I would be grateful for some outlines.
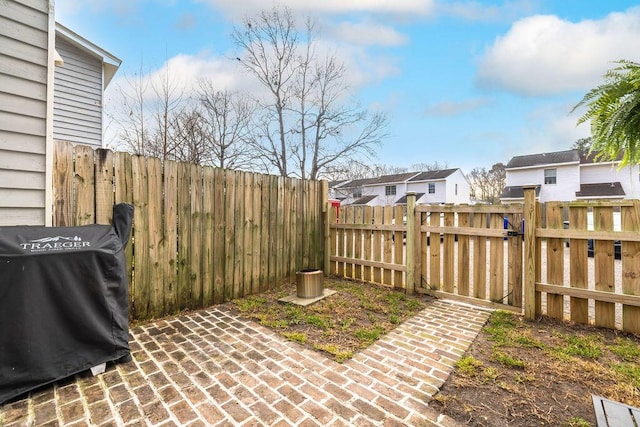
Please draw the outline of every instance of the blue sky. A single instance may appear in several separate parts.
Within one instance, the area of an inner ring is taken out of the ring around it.
[[[580,113],[569,112],[588,90],[602,82],[602,74],[612,66],[612,61],[626,59],[640,62],[640,5],[635,1],[533,0],[495,1],[394,0],[280,0],[301,16],[313,16],[319,25],[321,42],[347,64],[353,92],[364,106],[384,111],[389,117],[389,136],[379,150],[375,163],[407,167],[415,163],[439,163],[469,171],[475,167],[488,167],[497,162],[508,162],[511,156],[568,149],[575,140],[589,135],[588,125],[575,126]],[[213,79],[220,88],[252,90],[252,83],[238,71],[230,33],[244,15],[252,15],[274,3],[260,0],[55,0],[56,20],[124,61],[106,95],[107,109],[117,107],[116,88],[126,76],[141,70],[153,76],[168,65],[186,87],[201,76]]]

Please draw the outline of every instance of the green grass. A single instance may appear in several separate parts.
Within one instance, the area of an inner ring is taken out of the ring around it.
[[[334,356],[335,360],[340,363],[353,357],[353,353],[350,351],[341,349],[337,346],[332,344],[314,344],[313,347],[318,350],[326,352]]]
[[[636,364],[632,363],[623,362],[621,363],[614,363],[610,364],[610,368],[625,381],[631,383],[636,389],[640,391],[640,366]]]
[[[355,336],[359,339],[369,344],[379,339],[383,331],[381,328],[375,327],[368,329],[357,329],[355,332]]]
[[[331,320],[323,316],[315,314],[310,314],[312,315],[309,315],[304,318],[304,322],[310,325],[316,326],[316,327],[324,329],[328,328],[331,324]]]
[[[628,338],[616,338],[616,344],[609,347],[611,351],[623,360],[627,362],[633,362],[640,363],[640,346],[634,341]]]
[[[603,355],[604,345],[602,337],[595,335],[580,336],[580,335],[562,336],[564,344],[554,350],[555,353],[561,357],[565,358],[573,356],[589,360],[597,360]]]
[[[263,297],[257,296],[251,296],[241,299],[237,299],[233,301],[237,306],[240,311],[245,312],[251,312],[259,309],[267,303],[267,299]]]
[[[583,418],[579,417],[572,417],[562,424],[562,427],[591,427],[591,423]]]
[[[286,338],[292,341],[294,341],[302,344],[306,343],[307,338],[306,334],[295,332],[283,332],[282,335]]]
[[[499,351],[494,351],[492,354],[491,359],[503,366],[507,368],[514,369],[525,369],[525,362],[506,353]]]
[[[457,372],[463,376],[470,377],[474,377],[479,374],[479,369],[482,368],[483,364],[482,362],[472,356],[464,356],[456,362]]]

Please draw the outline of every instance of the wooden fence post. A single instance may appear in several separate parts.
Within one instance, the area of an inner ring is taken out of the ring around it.
[[[406,232],[406,292],[413,295],[415,287],[415,274],[414,270],[415,260],[415,216],[416,194],[415,192],[407,192]]]
[[[329,205],[328,196],[328,181],[322,180],[320,185],[321,189],[321,196],[322,204],[321,202],[323,231],[324,246],[323,261],[323,268],[325,276],[330,275],[330,259],[331,255],[330,232],[330,219],[329,215],[332,210]]]
[[[534,320],[536,315],[535,292],[535,269],[536,258],[535,243],[536,239],[535,232],[536,228],[535,187],[524,187],[524,287],[524,315],[527,320]]]

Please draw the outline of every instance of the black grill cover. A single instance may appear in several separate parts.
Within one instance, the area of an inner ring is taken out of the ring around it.
[[[95,225],[76,227],[0,227],[0,404],[35,388],[64,378],[106,362],[130,360],[128,340],[128,289],[124,251],[130,234],[133,212],[132,205],[122,204],[114,206],[113,226]]]

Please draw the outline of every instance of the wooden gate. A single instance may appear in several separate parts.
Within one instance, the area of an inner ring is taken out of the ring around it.
[[[416,291],[491,306],[498,304],[503,308],[513,307],[520,310],[523,302],[523,205],[490,205],[460,206],[420,205],[415,208],[415,225],[414,246],[415,250],[414,281]]]
[[[350,206],[341,208],[337,219],[330,216],[328,252],[332,254],[328,261],[327,273],[405,289],[409,292],[419,292],[503,308],[520,310],[522,306],[523,260],[522,230],[523,205],[497,206],[477,205],[473,206],[427,205],[415,206],[415,195],[409,195],[407,205],[385,206]]]

